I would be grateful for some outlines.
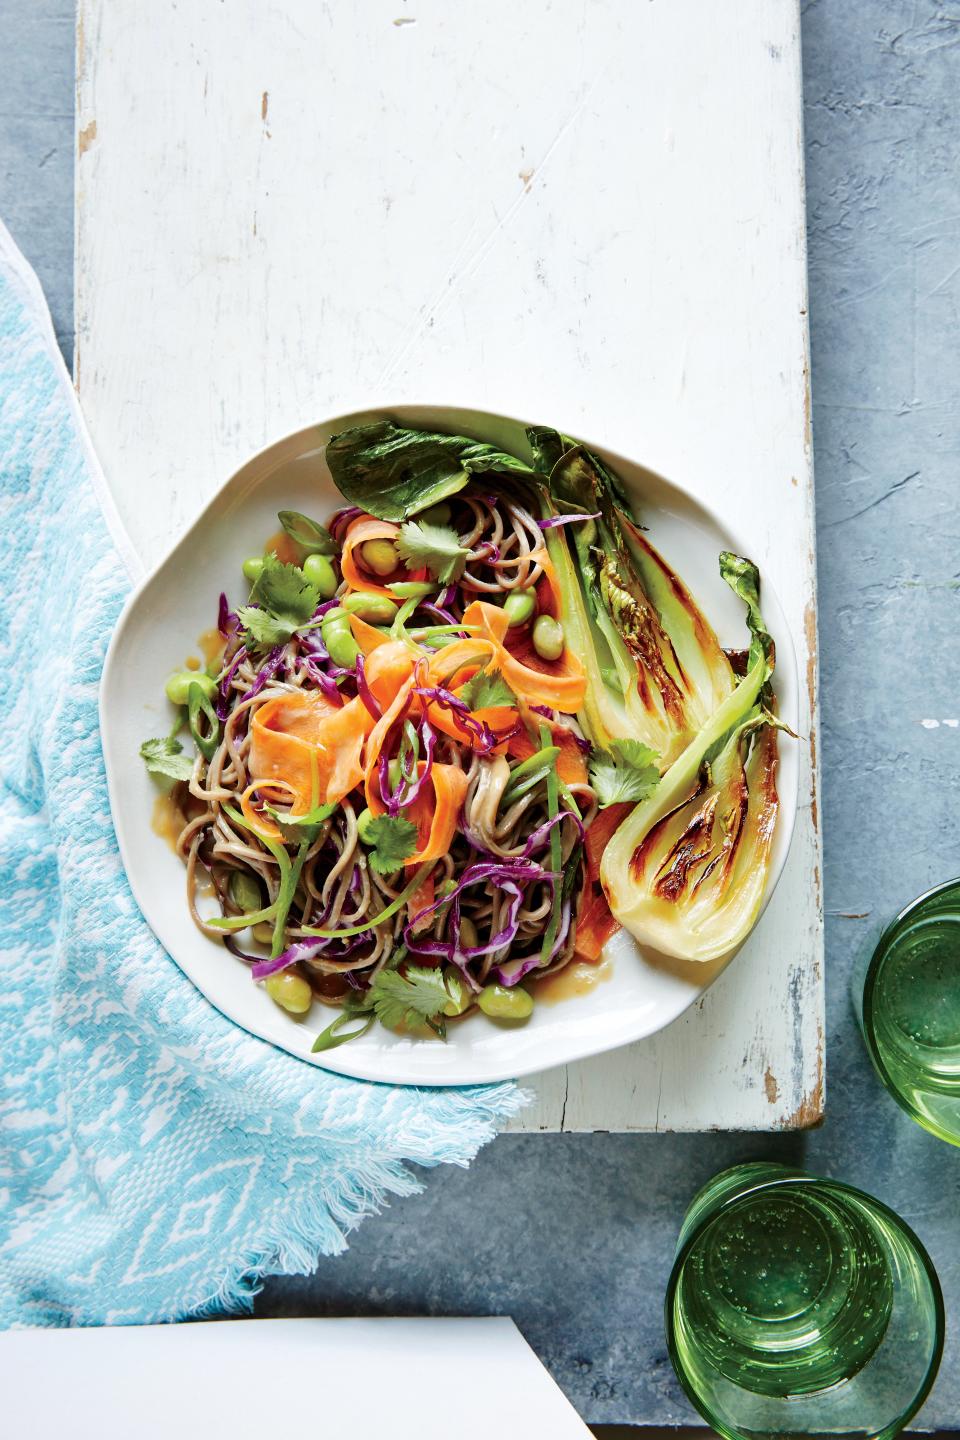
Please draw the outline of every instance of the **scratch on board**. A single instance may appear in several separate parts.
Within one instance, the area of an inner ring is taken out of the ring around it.
[[[78,155],[82,157],[97,138],[97,122],[94,118],[79,132],[78,139]]]
[[[381,387],[399,371],[424,334],[433,327],[438,316],[471,276],[480,268],[499,237],[507,228],[517,213],[528,191],[526,186],[485,233],[479,243],[468,249],[470,239],[464,242],[440,283],[438,290],[420,308],[409,330],[386,361],[377,382]],[[605,72],[601,72],[586,88],[567,114],[533,168],[542,172],[582,114],[604,77]]]
[[[779,1094],[779,1085],[769,1065],[768,1065],[765,1072],[764,1079],[764,1087],[767,1100],[770,1104],[774,1104],[778,1098]]]

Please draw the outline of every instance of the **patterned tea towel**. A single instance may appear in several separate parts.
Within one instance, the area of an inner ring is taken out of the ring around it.
[[[83,425],[36,278],[0,224],[0,652],[7,686],[0,733],[0,1327],[157,1322],[248,1309],[262,1276],[310,1272],[319,1257],[343,1250],[347,1232],[391,1195],[410,1195],[422,1186],[404,1162],[466,1164],[522,1100],[513,1084],[450,1091],[388,1087],[346,1079],[308,1066],[240,1030],[208,1004],[161,947],[132,900],[112,828],[98,728],[98,685],[109,636],[138,565],[113,509]]]

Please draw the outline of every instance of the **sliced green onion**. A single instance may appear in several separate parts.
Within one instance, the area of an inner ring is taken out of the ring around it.
[[[395,899],[367,922],[350,927],[333,930],[311,927],[302,927],[302,934],[312,936],[320,936],[324,938],[348,938],[371,930],[393,916],[419,887],[437,862],[431,860],[426,862],[418,868],[413,878]]]
[[[402,599],[413,598],[423,598],[433,593],[439,588],[437,583],[406,581],[389,583],[386,588]]]
[[[563,803],[565,808],[570,810],[577,818],[582,820],[582,814],[576,800],[566,782],[558,775],[557,780],[558,784],[559,796]]]
[[[286,923],[306,856],[312,842],[309,838],[300,843],[297,855],[291,864],[288,859],[287,869],[282,872],[281,884],[277,900],[277,905],[271,949],[271,958],[275,958],[283,952]]]
[[[544,936],[541,952],[541,964],[547,963],[558,933],[562,903],[561,886],[554,880],[550,918]],[[559,783],[555,767],[551,766],[547,778],[547,803],[548,819],[552,820],[559,814]],[[550,833],[551,868],[555,874],[560,872],[562,861],[562,845],[559,825],[554,825]],[[541,747],[546,748],[551,738],[551,732],[546,725],[540,725]]]
[[[197,683],[192,683],[188,690],[188,722],[191,735],[198,749],[209,762],[212,758],[220,742],[220,723],[212,703]],[[202,712],[211,728],[206,736],[200,730],[199,717]]]
[[[364,1012],[346,1011],[336,1016],[332,1023],[317,1036],[311,1048],[311,1053],[318,1053],[333,1049],[349,1041],[364,1036],[376,1021],[376,1016],[373,1011],[360,1020]],[[344,1028],[357,1021],[359,1026],[343,1034]]]
[[[501,797],[499,808],[504,808],[526,793],[551,774],[555,774],[555,763],[560,753],[559,747],[549,744],[522,761],[512,769],[510,777]]]

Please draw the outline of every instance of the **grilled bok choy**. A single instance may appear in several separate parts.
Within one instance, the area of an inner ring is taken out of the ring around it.
[[[633,519],[618,480],[598,457],[579,444],[553,432],[528,431],[536,462],[549,477],[540,503],[548,507],[557,527],[546,529],[548,553],[556,572],[563,599],[564,625],[589,674],[582,720],[596,746],[609,750],[615,740],[638,739],[657,753],[662,771],[679,756],[735,688],[735,676],[714,632],[681,579],[647,541]],[[575,512],[590,519],[558,528],[565,512]]]
[[[688,960],[709,961],[728,953],[745,939],[758,918],[768,875],[778,807],[776,780],[778,722],[771,709],[774,648],[759,610],[759,575],[752,563],[726,552],[720,558],[721,574],[747,605],[751,642],[745,675],[682,754],[664,774],[657,789],[626,818],[605,849],[600,870],[601,883],[613,914],[639,941],[664,953]]]

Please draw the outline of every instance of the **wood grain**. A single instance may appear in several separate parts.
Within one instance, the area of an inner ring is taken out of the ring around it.
[[[754,557],[777,584],[807,681],[801,807],[791,855],[775,898],[744,952],[691,1012],[655,1039],[537,1079],[537,1103],[516,1122],[518,1130],[786,1129],[816,1123],[823,1108],[823,949],[816,797],[816,623],[807,344],[798,10],[792,0],[744,0],[736,6],[603,0],[561,7],[542,0],[452,7],[437,0],[315,4],[313,0],[156,0],[136,7],[81,0],[78,9],[76,380],[95,443],[136,547],[151,565],[229,473],[262,444],[315,418],[366,403],[459,402],[578,429],[680,481],[753,541]]]

